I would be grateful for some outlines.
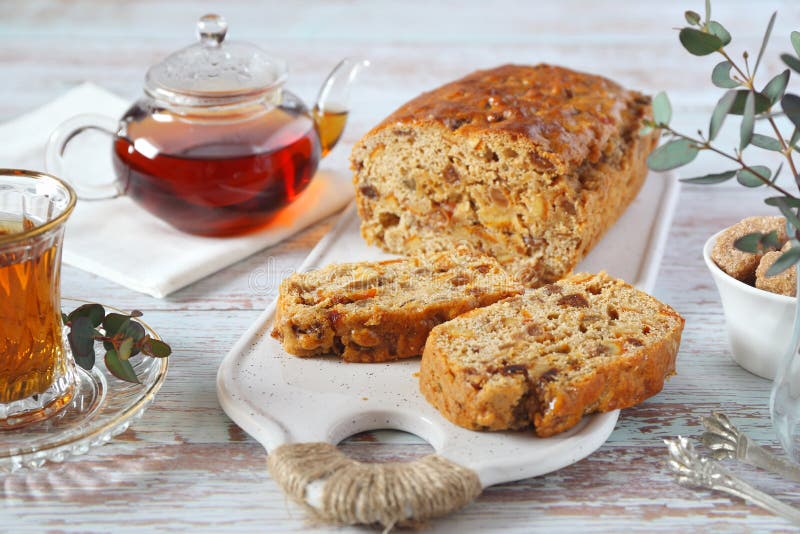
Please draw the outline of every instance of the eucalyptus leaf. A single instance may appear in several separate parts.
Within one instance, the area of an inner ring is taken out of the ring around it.
[[[785,53],[780,55],[781,58],[786,65],[796,72],[800,73],[800,59],[788,53]]]
[[[109,313],[103,321],[103,326],[108,336],[112,336],[120,332],[124,328],[125,328],[130,321],[130,317],[129,316],[117,313]]]
[[[649,135],[654,129],[654,127],[648,124],[644,124],[646,125],[642,126],[638,133],[639,136],[642,137]]]
[[[712,174],[691,178],[680,179],[681,182],[705,185],[711,185],[724,182],[732,178],[737,174],[737,170],[732,170],[724,172]]]
[[[162,341],[157,339],[149,338],[145,346],[146,348],[146,353],[151,356],[161,358],[168,357],[171,353],[171,348],[167,344]]]
[[[729,113],[733,115],[741,115],[744,113],[744,109],[747,97],[752,92],[748,90],[743,89],[741,90],[737,90],[734,101]],[[755,93],[755,113],[760,114],[769,109],[770,103],[769,99],[760,93]]]
[[[79,317],[87,317],[90,321],[93,327],[96,327],[100,325],[105,315],[105,309],[100,304],[95,304],[87,303],[77,308],[68,314],[67,321],[72,321]]]
[[[132,355],[136,355],[140,352],[139,343],[143,340],[146,335],[145,330],[141,324],[135,321],[130,321],[122,333],[127,338],[131,338],[134,342],[132,349]]]
[[[771,176],[771,172],[769,168],[765,166],[758,165],[750,167],[750,169],[740,169],[737,173],[737,181],[742,185],[749,187],[758,187],[764,185],[766,180],[768,182]]]
[[[765,274],[768,277],[774,276],[783,272],[796,264],[800,261],[800,247],[794,247],[784,252],[767,270]]]
[[[70,330],[67,336],[69,345],[76,363],[81,367],[87,370],[91,370],[95,363],[94,338],[94,329],[89,318],[85,316],[80,316],[72,320]]]
[[[795,229],[787,222],[783,227],[788,238],[790,247],[797,246],[800,242],[800,232]],[[784,241],[783,246],[787,245]]]
[[[795,127],[794,131],[790,140],[789,144],[794,147],[800,140],[800,127]]]
[[[790,35],[790,40],[797,55],[800,56],[800,32],[796,31],[792,31]]]
[[[104,359],[107,369],[116,377],[125,381],[139,384],[141,383],[132,366],[128,360],[124,360],[120,358],[116,351],[114,349],[107,351]]]
[[[760,252],[760,246],[763,234],[759,232],[756,232],[744,235],[734,241],[733,246],[740,251],[755,254]]]
[[[792,225],[787,221],[786,221],[783,228],[784,228],[789,240],[793,241],[792,242],[791,246],[797,244],[800,239],[800,232],[796,231]]]
[[[739,147],[740,151],[747,147],[750,143],[754,132],[755,116],[755,92],[749,92],[745,105],[743,117],[740,126],[740,143]]]
[[[136,343],[143,339],[146,333],[144,328],[141,324],[136,321],[130,320],[121,332],[123,334],[127,337],[131,337]]]
[[[766,233],[755,232],[741,237],[734,241],[734,248],[749,253],[763,253],[770,250],[774,250],[780,247],[780,243],[778,238],[777,231],[773,231]]]
[[[788,224],[792,225],[795,229],[800,229],[800,220],[795,212],[789,202],[782,198],[778,198],[775,202],[775,204],[786,219]]]
[[[684,27],[679,34],[679,39],[684,48],[693,55],[702,56],[708,55],[722,48],[723,44],[719,37],[712,34],[703,32],[694,28]]]
[[[117,352],[118,356],[121,360],[128,360],[131,356],[132,351],[134,342],[132,338],[128,337],[123,340],[119,347]]]
[[[94,344],[101,340],[106,352],[104,359],[109,371],[120,379],[140,383],[128,359],[141,352],[154,357],[169,357],[172,348],[161,340],[155,340],[148,336],[143,325],[134,319],[143,315],[139,310],[133,310],[130,315],[115,313],[105,314],[105,309],[97,304],[84,304],[69,314],[62,313],[61,318],[67,330],[67,340],[76,363],[87,371],[94,367],[96,357]],[[98,330],[99,325],[103,325],[103,331]]]
[[[777,180],[782,171],[783,167],[783,163],[781,163],[778,167],[773,175],[772,174],[771,183],[773,183],[774,184]]]
[[[700,24],[701,18],[699,14],[691,10],[687,10],[684,15],[687,22],[688,23],[696,26]]]
[[[769,21],[768,25],[763,38],[761,47],[754,66],[751,77],[754,78],[766,48],[773,29],[777,14],[777,11],[772,14]]]
[[[751,140],[751,144],[760,148],[767,150],[780,152],[782,149],[781,143],[776,139],[762,134],[754,133]]]
[[[685,139],[676,139],[668,142],[656,148],[647,158],[647,164],[650,169],[656,171],[664,171],[674,169],[689,163],[695,159],[699,151],[697,147],[691,142]]]
[[[792,122],[796,128],[800,128],[800,96],[793,94],[785,94],[781,101],[781,106],[785,114]]]
[[[723,46],[728,45],[731,41],[731,36],[729,32],[719,22],[715,21],[709,21],[707,26],[710,33],[714,35],[719,38]]]
[[[763,201],[768,205],[777,207],[782,204],[788,207],[793,208],[800,208],[800,198],[784,197],[768,197]]]
[[[671,119],[672,111],[670,102],[666,93],[662,91],[660,92],[653,98],[652,103],[654,122],[660,125],[668,125]]]
[[[731,78],[730,71],[733,65],[728,61],[722,61],[716,65],[712,71],[711,79],[713,84],[718,87],[729,89],[739,86],[739,83]]]
[[[120,336],[124,338],[132,338],[136,344],[145,336],[146,332],[141,324],[131,319],[131,316],[115,313],[109,313],[104,320],[103,325],[107,336],[111,337]],[[103,345],[106,350],[110,350],[115,348],[114,344],[109,341],[104,341]],[[132,355],[139,354],[139,348],[135,344],[132,350]]]
[[[760,241],[760,245],[763,251],[771,250],[775,250],[780,248],[781,244],[778,238],[777,231],[773,230],[763,235]]]
[[[790,71],[787,69],[780,74],[774,77],[764,88],[761,92],[770,102],[770,107],[778,102],[779,102],[784,94],[786,88],[790,77]]]
[[[727,91],[720,99],[715,107],[710,120],[709,131],[709,139],[710,141],[715,139],[726,117],[734,103],[737,93],[736,91]]]

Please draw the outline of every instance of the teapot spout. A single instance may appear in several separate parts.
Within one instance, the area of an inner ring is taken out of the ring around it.
[[[320,135],[323,156],[327,154],[338,142],[344,130],[349,110],[350,87],[362,68],[369,66],[369,61],[361,58],[345,58],[335,67],[323,84],[313,110],[313,117]]]

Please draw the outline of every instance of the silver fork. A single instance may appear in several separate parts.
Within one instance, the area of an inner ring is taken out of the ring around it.
[[[772,472],[800,483],[800,468],[794,463],[774,454],[758,445],[731,423],[726,415],[718,412],[712,412],[712,416],[701,419],[706,431],[699,440],[712,451],[712,455],[716,460],[735,459],[758,468]]]
[[[700,487],[724,492],[738,497],[750,502],[786,519],[796,525],[800,525],[800,510],[786,504],[751,486],[732,474],[715,460],[701,456],[697,453],[689,440],[680,436],[676,439],[664,440],[669,449],[670,457],[668,464],[675,474],[679,484],[690,487]]]

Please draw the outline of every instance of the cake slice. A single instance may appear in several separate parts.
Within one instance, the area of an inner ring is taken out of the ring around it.
[[[532,425],[538,437],[547,437],[572,427],[586,414],[630,407],[661,391],[666,377],[673,374],[684,321],[673,309],[622,281],[601,273],[574,275],[561,281],[465,314],[432,330],[425,347],[420,372],[420,388],[426,399],[451,421],[466,428],[478,430],[522,429]]]
[[[543,63],[535,66],[506,65],[473,73],[414,98],[377,125],[352,148],[351,160],[362,234],[366,241],[394,253],[410,255],[448,250],[460,241],[495,258],[520,281],[533,288],[557,280],[568,274],[621,215],[639,191],[647,174],[646,157],[658,142],[658,131],[640,135],[644,120],[651,116],[650,97],[626,89],[606,78]]]
[[[466,247],[459,247],[452,251],[425,258],[416,257],[377,262],[335,264],[310,272],[293,274],[281,283],[272,337],[281,341],[286,351],[297,356],[336,354],[348,362],[379,362],[417,356],[421,353],[430,330],[435,326],[468,311],[520,293],[522,289],[491,257],[475,254]]]

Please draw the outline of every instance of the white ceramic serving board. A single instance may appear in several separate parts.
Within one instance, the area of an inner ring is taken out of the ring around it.
[[[614,429],[620,411],[585,417],[575,428],[550,438],[537,438],[532,431],[510,432],[475,432],[455,426],[439,414],[419,393],[416,374],[420,359],[374,364],[343,363],[335,357],[299,358],[287,354],[279,343],[269,336],[275,307],[273,303],[235,345],[220,366],[217,384],[219,400],[226,414],[270,451],[284,443],[325,441],[335,444],[357,432],[379,429],[398,429],[418,435],[430,443],[437,453],[478,473],[483,486],[541,475],[569,465],[585,457],[602,445]],[[650,175],[640,194],[617,223],[576,270],[597,271],[602,269],[645,290],[652,290],[678,193],[678,181],[671,175]],[[336,262],[385,259],[391,257],[364,243],[359,233],[359,219],[352,205],[345,211],[336,225],[318,244],[299,270],[305,271]]]

